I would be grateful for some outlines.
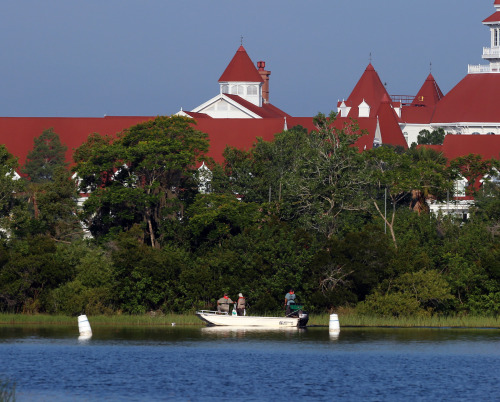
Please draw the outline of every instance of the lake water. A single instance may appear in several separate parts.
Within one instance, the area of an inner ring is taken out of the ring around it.
[[[298,400],[393,401],[487,401],[500,400],[500,330],[430,329],[375,329],[343,328],[339,335],[330,334],[328,328],[317,328],[264,331],[246,329],[162,327],[120,328],[94,327],[92,339],[79,341],[76,323],[74,328],[60,327],[44,328],[0,326],[0,379],[16,382],[16,401],[155,401],[159,400],[188,401],[294,401]]]

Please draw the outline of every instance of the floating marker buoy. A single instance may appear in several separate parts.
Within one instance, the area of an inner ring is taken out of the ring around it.
[[[329,330],[337,332],[340,331],[340,326],[337,314],[331,314],[330,317],[329,326]]]
[[[78,323],[79,331],[81,336],[90,337],[92,336],[92,331],[90,325],[90,324],[86,315],[80,315],[78,318]]]
[[[171,325],[174,326],[177,324],[173,322],[172,321]]]

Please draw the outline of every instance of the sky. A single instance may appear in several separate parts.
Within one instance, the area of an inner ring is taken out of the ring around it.
[[[370,61],[391,95],[415,95],[431,71],[442,91],[446,93],[466,75],[468,64],[487,64],[481,58],[482,46],[490,46],[489,30],[481,22],[494,12],[493,0],[266,0],[1,0],[0,10],[0,116],[66,117],[137,116],[171,115],[181,109],[190,110],[219,94],[219,78],[243,40],[243,45],[254,62],[264,60],[270,72],[270,102],[293,116],[311,116],[336,110],[337,101],[347,98]]]

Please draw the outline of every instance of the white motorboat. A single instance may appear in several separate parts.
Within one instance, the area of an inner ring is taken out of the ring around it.
[[[285,327],[305,327],[308,321],[308,313],[300,311],[292,316],[280,317],[247,316],[242,316],[232,315],[215,311],[202,310],[195,313],[202,320],[206,322],[210,325],[221,326],[252,327],[282,328]]]

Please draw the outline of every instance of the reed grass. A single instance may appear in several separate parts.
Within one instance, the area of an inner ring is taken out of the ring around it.
[[[338,311],[339,322],[341,327],[400,327],[404,328],[421,327],[446,328],[500,328],[500,319],[496,317],[470,316],[435,316],[423,317],[419,316],[399,317],[383,317],[359,315],[353,312],[344,312]],[[311,315],[308,325],[328,325],[329,321],[329,314]]]
[[[438,316],[422,317],[382,317],[358,315],[353,310],[339,309],[337,313],[341,327],[401,327],[405,328],[418,327],[453,328],[500,328],[500,317],[465,316],[445,317]],[[174,323],[180,326],[205,326],[203,322],[192,313],[178,314],[168,313],[170,314],[154,314],[134,315],[122,314],[93,316],[89,317],[92,327],[99,326],[114,326],[118,327],[131,326],[170,326]],[[33,315],[21,314],[0,314],[0,327],[4,325],[25,325],[48,326],[58,325],[65,326],[77,326],[77,317],[40,314]],[[328,326],[330,314],[311,314],[308,325],[315,326]]]
[[[16,387],[15,383],[11,382],[10,380],[0,379],[0,401],[3,402],[14,402],[16,399],[15,395],[16,391]]]
[[[173,322],[177,325],[204,325],[202,321],[198,318],[194,314],[158,314],[130,315],[126,314],[104,315],[93,316],[89,317],[92,327],[101,325],[118,326],[151,326],[172,325]],[[21,314],[0,314],[0,325],[53,325],[72,326],[77,325],[77,317],[58,315],[37,314],[33,315]]]

